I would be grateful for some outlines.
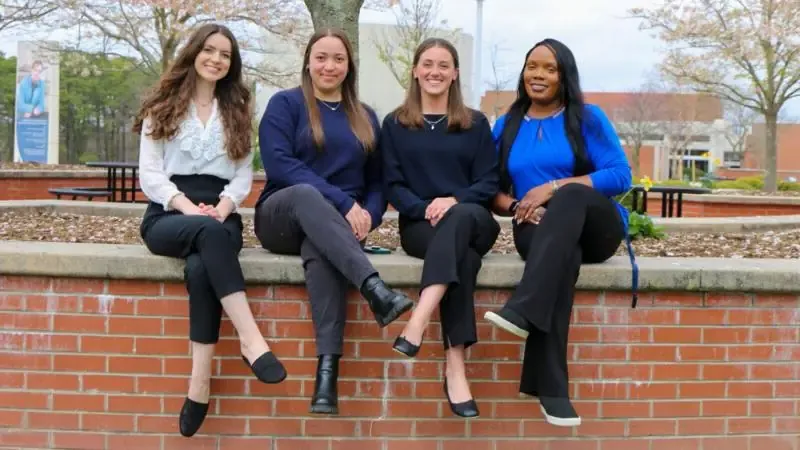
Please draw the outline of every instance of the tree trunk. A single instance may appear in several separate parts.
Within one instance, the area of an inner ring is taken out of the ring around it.
[[[638,144],[633,146],[631,150],[631,157],[632,173],[634,180],[640,179],[640,171],[641,173],[640,164],[640,153],[642,145]],[[635,185],[636,181],[634,181]]]
[[[769,112],[764,113],[766,127],[766,140],[765,165],[766,173],[763,190],[767,192],[775,192],[777,189],[777,112]]]
[[[304,0],[312,18],[312,22],[315,30],[328,27],[342,29],[351,41],[354,53],[353,58],[357,67],[358,65],[359,37],[358,27],[360,12],[364,0]]]

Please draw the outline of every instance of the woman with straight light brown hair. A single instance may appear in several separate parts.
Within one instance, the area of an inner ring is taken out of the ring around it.
[[[404,104],[384,119],[381,138],[387,199],[398,210],[401,245],[408,255],[424,259],[419,302],[408,323],[394,344],[395,351],[414,358],[422,345],[423,337],[435,308],[439,307],[447,363],[443,388],[453,413],[462,417],[478,417],[479,410],[471,395],[466,377],[465,350],[478,341],[474,307],[474,291],[483,256],[492,248],[500,229],[489,208],[498,188],[496,153],[488,120],[482,113],[466,107],[461,94],[458,55],[452,44],[444,39],[432,38],[421,43],[414,55],[411,83]]]
[[[382,191],[381,160],[377,147],[379,127],[375,113],[358,100],[356,71],[349,40],[341,30],[321,29],[311,37],[304,54],[301,86],[276,93],[270,100],[260,124],[259,141],[261,156],[268,180],[256,206],[255,232],[262,246],[273,253],[301,255],[315,330],[318,361],[315,388],[310,409],[311,413],[338,414],[337,384],[339,360],[343,351],[347,291],[349,286],[357,287],[368,303],[380,327],[386,326],[412,307],[413,303],[406,296],[387,287],[365,255],[361,244],[369,232],[380,225],[387,205]]]

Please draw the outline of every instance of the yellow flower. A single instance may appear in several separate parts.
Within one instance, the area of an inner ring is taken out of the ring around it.
[[[718,158],[714,158],[713,161],[714,165],[720,165],[721,163],[720,159]]]
[[[647,176],[645,176],[640,179],[640,183],[643,187],[645,191],[649,191],[653,184],[652,180]]]
[[[702,154],[701,157],[705,158],[709,158],[710,157],[710,153],[708,152],[706,152]]]

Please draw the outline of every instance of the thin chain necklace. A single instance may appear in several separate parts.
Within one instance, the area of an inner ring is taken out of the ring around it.
[[[325,101],[321,100],[318,100],[329,109],[332,111],[334,111],[338,110],[341,105],[341,102],[340,102],[334,107],[329,104]]]
[[[212,97],[209,101],[205,103],[200,101],[198,98],[195,98],[195,102],[201,106],[202,107],[207,107],[213,103],[214,99],[214,97]]]
[[[433,130],[437,124],[438,124],[448,117],[445,113],[445,115],[439,119],[435,121],[432,121],[428,120],[423,114],[423,119],[426,123],[430,125],[431,130]]]

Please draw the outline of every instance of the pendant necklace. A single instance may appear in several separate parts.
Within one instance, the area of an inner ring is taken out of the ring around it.
[[[428,120],[423,114],[423,119],[426,123],[430,125],[430,129],[433,130],[437,124],[443,121],[447,116],[448,115],[445,115],[439,119],[435,121],[432,121]]]
[[[334,107],[329,104],[325,101],[321,100],[319,100],[320,102],[332,111],[334,111],[338,110],[341,105],[341,103],[339,103]]]

